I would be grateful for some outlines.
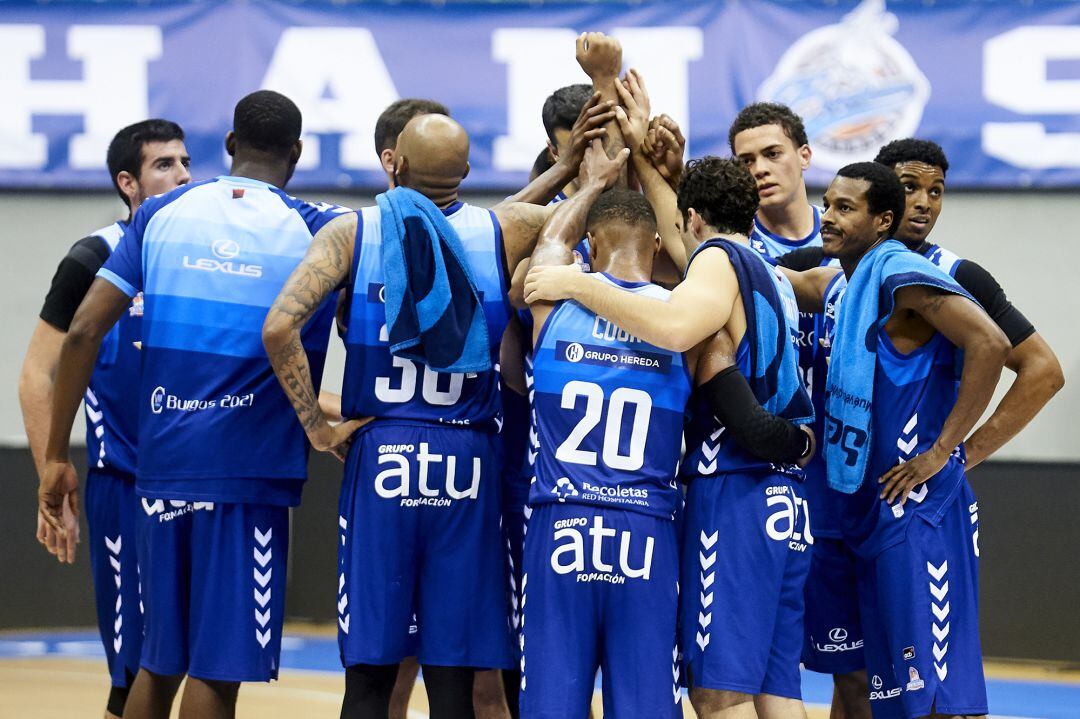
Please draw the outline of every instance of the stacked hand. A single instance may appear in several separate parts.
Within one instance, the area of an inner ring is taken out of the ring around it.
[[[577,61],[586,74],[597,84],[613,80],[618,77],[622,64],[622,51],[621,44],[615,39],[598,32],[589,32],[580,34],[576,42],[576,57]]]
[[[581,165],[578,184],[582,187],[593,185],[599,185],[604,190],[610,188],[617,180],[630,154],[629,148],[624,148],[612,159],[608,157],[599,139],[594,139],[586,151]]]
[[[652,118],[643,142],[643,152],[658,171],[673,188],[677,186],[683,170],[686,141],[677,123],[665,114]]]
[[[615,108],[616,117],[627,145],[637,152],[641,150],[649,126],[650,100],[643,79],[639,72],[631,68],[623,78],[614,84],[622,105]]]
[[[595,93],[582,109],[571,130],[567,150],[559,157],[557,161],[575,170],[579,167],[591,142],[604,137],[607,131],[604,125],[615,119],[614,101],[600,102],[600,93]]]

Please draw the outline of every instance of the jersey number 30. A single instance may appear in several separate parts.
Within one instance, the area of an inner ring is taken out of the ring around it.
[[[392,363],[393,367],[401,370],[401,376],[395,384],[390,377],[376,377],[375,382],[375,394],[378,400],[385,403],[403,403],[411,401],[416,394],[417,384],[417,364],[410,360],[395,356]],[[464,373],[437,373],[426,366],[422,366],[423,374],[421,394],[424,401],[431,405],[444,406],[453,405],[460,399],[464,377]],[[449,387],[445,390],[438,389],[439,379],[444,377],[449,379]],[[380,341],[388,342],[388,333],[384,324],[380,331]]]
[[[641,390],[622,387],[614,390],[609,398],[601,453],[604,464],[613,469],[631,471],[640,469],[644,463],[644,454],[652,407],[651,395]],[[561,397],[561,407],[565,410],[576,409],[579,396],[585,398],[585,414],[556,451],[555,455],[558,460],[565,462],[593,466],[597,465],[597,452],[580,449],[582,443],[590,433],[603,419],[605,395],[602,387],[594,383],[576,380],[565,383]],[[623,419],[627,411],[633,411],[628,450],[626,454],[621,454]]]

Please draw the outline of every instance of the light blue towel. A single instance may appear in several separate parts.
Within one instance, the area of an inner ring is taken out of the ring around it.
[[[436,205],[423,195],[411,189],[400,187],[376,196],[381,215],[382,264],[389,344],[393,355],[416,361],[442,372],[482,372],[492,369],[488,330],[481,297],[470,269],[459,236]]]
[[[870,251],[860,261],[848,283],[837,320],[828,375],[825,405],[825,454],[827,483],[832,488],[850,495],[863,484],[872,444],[871,429],[878,334],[893,312],[896,290],[909,285],[927,285],[973,299],[954,280],[924,257],[909,250],[898,241],[889,240]]]

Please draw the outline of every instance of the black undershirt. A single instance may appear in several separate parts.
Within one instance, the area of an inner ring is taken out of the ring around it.
[[[100,236],[88,236],[75,243],[59,264],[54,275],[39,316],[44,321],[63,332],[67,332],[74,315],[93,282],[97,272],[109,256],[109,248]]]
[[[1014,348],[1036,332],[1033,325],[1008,299],[1003,289],[993,276],[976,262],[966,259],[961,259],[956,268],[954,278],[959,285],[976,299],[990,317],[1005,334]],[[778,265],[796,271],[806,271],[820,266],[825,258],[822,247],[805,247],[785,254],[776,260]],[[929,242],[925,242],[914,251],[924,255],[930,246]]]

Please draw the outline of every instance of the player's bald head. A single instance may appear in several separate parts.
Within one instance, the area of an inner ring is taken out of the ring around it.
[[[395,170],[400,184],[422,192],[429,187],[438,191],[452,184],[455,188],[468,173],[469,138],[463,127],[449,116],[436,114],[426,114],[415,117],[407,123],[398,138],[396,147]]]

